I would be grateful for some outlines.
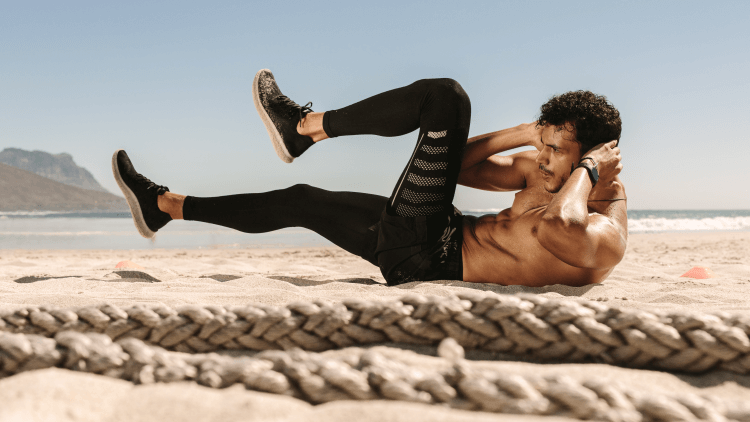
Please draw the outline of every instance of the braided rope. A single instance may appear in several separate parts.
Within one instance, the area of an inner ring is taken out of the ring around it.
[[[579,382],[567,376],[540,377],[515,375],[488,370],[474,370],[463,358],[463,349],[452,339],[444,340],[439,347],[440,356],[449,361],[444,370],[420,370],[397,360],[389,360],[376,351],[359,349],[340,360],[296,349],[291,351],[265,351],[250,357],[237,358],[212,354],[189,354],[170,352],[133,338],[124,338],[115,343],[105,334],[61,331],[52,338],[35,335],[0,333],[0,378],[24,371],[54,367],[60,367],[123,379],[142,384],[193,380],[207,387],[224,388],[239,383],[252,390],[292,396],[316,404],[339,400],[361,400],[384,399],[447,405],[454,408],[502,413],[565,416],[588,420],[623,421],[699,420],[703,421],[750,420],[750,406],[744,403],[694,395],[648,394],[626,389],[611,381],[601,380]]]
[[[409,295],[393,302],[377,302],[353,299],[337,303],[293,303],[283,307],[257,305],[221,307],[188,305],[177,308],[138,305],[123,309],[109,304],[71,309],[60,309],[32,306],[16,310],[0,311],[0,331],[53,336],[62,331],[95,332],[107,334],[111,339],[134,338],[175,351],[190,353],[205,353],[223,349],[238,350],[287,350],[295,348],[312,351],[386,342],[435,345],[445,338],[453,338],[465,348],[522,356],[544,361],[585,362],[594,361],[634,368],[654,368],[673,371],[696,372],[721,369],[743,374],[750,372],[750,316],[723,314],[695,314],[680,312],[663,313],[608,307],[597,302],[554,300],[532,295],[502,295],[473,292],[450,298]]]

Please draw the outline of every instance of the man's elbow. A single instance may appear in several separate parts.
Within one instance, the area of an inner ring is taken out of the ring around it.
[[[604,268],[613,268],[623,260],[627,246],[627,238],[621,235],[611,242],[603,253],[601,265],[600,266]]]
[[[578,239],[583,239],[586,235],[586,223],[577,219],[565,218],[559,215],[548,215],[543,216],[538,227],[537,235],[539,241],[543,246],[547,247],[547,245],[568,248],[576,244]]]
[[[586,222],[560,217],[562,216],[544,216],[540,222],[537,233],[537,238],[540,244],[559,259],[569,265],[579,268],[598,269],[611,268],[623,258],[607,248],[601,248],[596,243],[592,243]]]

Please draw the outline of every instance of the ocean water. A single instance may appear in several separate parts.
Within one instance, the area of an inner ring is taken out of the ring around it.
[[[139,235],[129,213],[38,213],[0,213],[0,249],[120,249],[187,248],[267,248],[330,246],[332,243],[313,232],[303,228],[290,228],[268,233],[250,235],[227,228],[191,221],[179,221],[170,223],[159,231],[153,240],[145,239]]]
[[[301,228],[290,228],[263,234],[246,234],[230,229],[198,222],[186,221],[172,222],[162,229],[153,240],[144,239],[137,232],[129,213],[112,213],[0,212],[0,249],[139,249],[162,248],[269,248],[331,246],[331,242],[309,230]],[[736,231],[750,231],[750,210],[629,210],[629,233]],[[464,214],[477,216],[499,212],[499,210],[466,210]]]

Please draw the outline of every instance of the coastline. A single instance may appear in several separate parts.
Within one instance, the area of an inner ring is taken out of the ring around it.
[[[134,249],[152,250],[163,249],[256,249],[299,247],[333,247],[331,242],[311,231],[303,228],[287,228],[267,233],[248,234],[224,227],[191,221],[174,222],[161,229],[154,239],[143,239],[135,230],[129,212],[75,212],[26,211],[22,212],[0,212],[0,249],[60,250],[111,249],[127,250]],[[690,234],[750,232],[750,210],[630,210],[628,223],[630,235],[651,234]],[[463,214],[477,216],[485,214],[491,210],[469,210]]]

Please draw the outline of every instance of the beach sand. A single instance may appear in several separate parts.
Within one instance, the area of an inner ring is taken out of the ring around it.
[[[106,302],[125,307],[138,303],[237,305],[251,303],[282,305],[296,301],[326,300],[333,301],[354,297],[376,300],[395,299],[407,293],[441,296],[472,290],[492,291],[503,294],[530,292],[549,298],[572,296],[601,302],[605,305],[650,310],[679,309],[708,312],[750,313],[750,232],[631,234],[625,258],[606,281],[598,285],[576,288],[554,285],[542,289],[449,281],[414,283],[388,288],[376,267],[338,248],[256,249],[70,250],[0,250],[0,307],[12,309],[31,304],[58,307],[75,307]],[[249,391],[239,385],[220,391],[189,383],[179,383],[137,386],[125,381],[59,369],[50,369],[19,374],[0,380],[0,421],[60,420],[65,421],[179,421],[198,420],[237,421],[316,420],[403,421],[566,420],[561,418],[508,416],[400,402],[365,402],[345,401],[313,406],[297,399]],[[750,377],[718,371],[698,376],[621,368],[598,364],[538,364],[514,361],[493,362],[471,361],[472,365],[491,365],[509,373],[566,374],[574,378],[598,377],[620,381],[624,386],[645,391],[702,394],[734,400],[750,400]],[[430,367],[437,358],[391,347],[387,352],[403,360]],[[697,279],[679,277],[694,266],[710,267],[715,278]],[[141,267],[115,269],[116,263],[127,260]]]

